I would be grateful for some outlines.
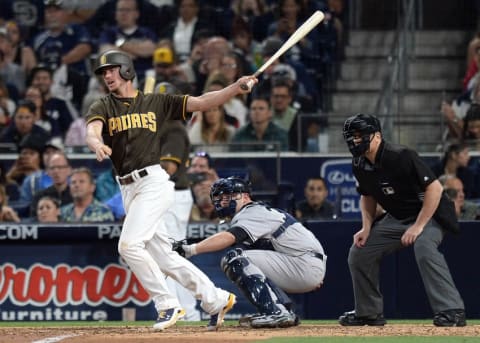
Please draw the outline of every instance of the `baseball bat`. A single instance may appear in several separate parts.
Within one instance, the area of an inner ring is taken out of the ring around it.
[[[144,94],[148,94],[153,93],[156,79],[155,71],[153,70],[148,70],[146,73],[144,88],[143,92]]]
[[[289,38],[277,51],[254,73],[255,78],[259,75],[264,71],[276,60],[304,37],[316,26],[324,19],[324,13],[318,10],[312,14]],[[249,90],[253,85],[253,81],[249,80],[246,84],[242,84],[241,87],[244,90]]]

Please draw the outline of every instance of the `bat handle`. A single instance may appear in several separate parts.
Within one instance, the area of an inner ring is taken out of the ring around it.
[[[253,86],[254,85],[254,81],[253,80],[249,80],[247,83],[243,83],[240,85],[241,89],[246,91],[250,90]]]

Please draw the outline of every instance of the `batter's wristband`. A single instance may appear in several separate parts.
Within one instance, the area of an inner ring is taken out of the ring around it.
[[[197,249],[196,251],[197,244],[195,244],[197,243],[193,244],[189,247],[191,247],[191,251],[190,252],[191,256],[193,256],[197,254]]]

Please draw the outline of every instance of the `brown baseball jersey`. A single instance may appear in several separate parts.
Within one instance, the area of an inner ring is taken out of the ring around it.
[[[165,130],[160,142],[161,150],[160,161],[172,161],[178,165],[177,171],[171,176],[171,180],[175,183],[175,189],[185,189],[189,188],[189,180],[186,173],[188,165],[189,159],[190,144],[187,132],[183,122],[177,120],[175,121],[168,121],[165,125]]]
[[[123,176],[135,170],[159,163],[161,148],[160,140],[164,130],[164,126],[167,120],[187,120],[186,106],[188,95],[144,94],[139,90],[134,98],[118,98],[110,94],[94,102],[89,109],[86,115],[86,124],[98,119],[104,123],[102,137],[106,145],[112,148],[111,160],[117,174]]]

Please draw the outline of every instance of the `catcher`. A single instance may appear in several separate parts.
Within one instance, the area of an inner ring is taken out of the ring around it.
[[[290,215],[282,210],[270,207],[263,203],[252,201],[250,183],[234,176],[217,180],[211,187],[211,199],[220,218],[231,218],[230,229],[218,233],[196,244],[178,244],[176,250],[187,258],[197,254],[216,251],[231,247],[221,261],[221,266],[227,277],[236,284],[246,297],[258,310],[258,314],[241,319],[240,325],[247,324],[254,328],[275,327],[287,327],[297,325],[299,321],[292,309],[292,302],[285,292],[294,293],[303,293],[318,289],[322,285],[326,269],[326,256],[322,246],[312,233]]]

